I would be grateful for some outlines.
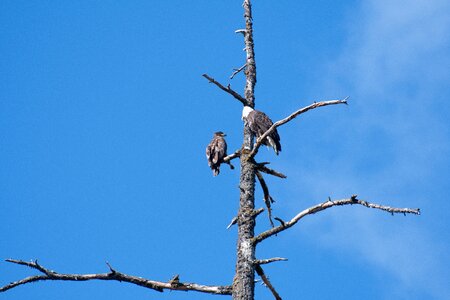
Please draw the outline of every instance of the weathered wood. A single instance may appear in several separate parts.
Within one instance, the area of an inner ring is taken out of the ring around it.
[[[241,155],[240,194],[240,206],[238,214],[238,230],[236,271],[232,292],[233,299],[244,300],[254,300],[254,291],[255,267],[253,262],[255,261],[255,244],[252,242],[254,238],[255,221],[256,217],[254,213],[254,204],[255,178],[257,167],[253,159],[249,159],[249,153],[253,144],[252,133],[245,123],[244,128],[243,149]],[[254,88],[256,81],[256,66],[254,56],[253,40],[252,17],[251,5],[250,0],[244,0],[243,6],[246,25],[244,36],[246,55],[246,83],[244,93],[246,100],[248,106],[254,107]]]
[[[299,220],[308,215],[311,215],[335,206],[354,205],[361,205],[366,207],[371,208],[382,210],[388,212],[392,214],[411,214],[420,215],[420,209],[403,208],[399,208],[382,205],[374,203],[371,203],[357,198],[356,194],[351,197],[346,199],[338,200],[331,200],[330,198],[326,201],[304,210],[299,213],[288,222],[284,222],[279,226],[270,229],[260,234],[254,239],[254,243],[258,243],[287,229],[295,225]]]
[[[246,300],[254,300],[254,274],[255,246],[253,242],[255,225],[254,202],[255,180],[256,167],[252,161],[246,160],[247,154],[243,154],[241,157],[240,195],[240,206],[238,214],[238,230],[237,253],[236,272],[233,284],[233,299]]]
[[[243,105],[247,105],[247,103],[246,99],[233,90],[229,84],[227,87],[226,87],[221,84],[213,78],[206,74],[201,75],[210,81],[209,82],[214,84],[224,91],[228,93],[234,97],[236,99],[240,101]]]
[[[246,84],[245,88],[244,95],[247,101],[247,105],[254,108],[255,103],[254,89],[256,82],[256,66],[254,49],[253,36],[253,26],[251,2],[250,0],[244,0],[243,6],[244,8],[244,16],[246,24],[244,35],[246,55],[246,69],[245,73],[246,77]]]
[[[1,293],[18,286],[33,282],[42,281],[78,281],[76,282],[95,280],[103,280],[125,282],[133,284],[160,292],[166,290],[189,291],[195,291],[205,293],[221,295],[231,295],[231,286],[209,286],[192,283],[180,282],[178,275],[167,282],[158,281],[146,279],[141,277],[128,275],[120,272],[114,269],[107,263],[110,270],[108,273],[90,274],[62,274],[46,268],[39,264],[37,260],[29,262],[12,259],[6,259],[7,262],[23,265],[37,270],[43,274],[41,275],[37,275],[24,278],[24,279],[12,282],[0,288]]]
[[[297,117],[297,116],[306,112],[313,109],[324,106],[340,104],[347,104],[348,97],[344,98],[346,99],[340,100],[332,100],[316,102],[312,104],[298,110],[293,113],[287,117],[274,123],[265,133],[258,138],[256,142],[250,155],[250,157],[254,157],[258,151],[259,148],[262,144],[266,137],[272,133],[276,128],[292,120]]]

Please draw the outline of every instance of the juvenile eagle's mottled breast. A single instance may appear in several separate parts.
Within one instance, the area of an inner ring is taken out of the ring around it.
[[[223,132],[219,131],[214,134],[213,138],[209,144],[206,148],[206,155],[209,167],[212,168],[213,176],[217,176],[220,172],[220,165],[223,161],[223,158],[227,156],[227,145],[224,136],[227,136]]]
[[[250,129],[254,135],[258,138],[264,134],[273,124],[272,120],[263,112],[256,110],[252,109],[251,107],[245,106],[243,110],[242,118],[246,121]],[[261,144],[272,147],[277,155],[278,155],[281,150],[280,137],[278,133],[276,127],[267,137]]]

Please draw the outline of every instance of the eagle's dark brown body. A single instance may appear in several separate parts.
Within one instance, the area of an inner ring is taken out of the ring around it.
[[[243,118],[247,123],[250,129],[254,135],[258,138],[264,134],[273,124],[272,120],[264,113],[246,106],[243,111]],[[278,133],[276,127],[267,137],[261,144],[272,147],[277,155],[278,155],[281,150],[280,137]]]
[[[223,161],[223,158],[227,156],[227,145],[224,136],[227,136],[222,132],[216,132],[213,137],[213,138],[209,144],[206,149],[206,155],[208,162],[209,167],[212,168],[213,176],[217,176],[220,172],[220,165]]]

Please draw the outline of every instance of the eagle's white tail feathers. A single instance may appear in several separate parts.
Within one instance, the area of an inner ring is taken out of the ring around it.
[[[269,136],[268,135],[267,139],[270,145],[274,150],[276,154],[277,156],[279,152],[279,150],[278,152],[277,146],[274,140]]]

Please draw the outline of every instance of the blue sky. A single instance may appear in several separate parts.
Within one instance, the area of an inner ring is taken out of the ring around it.
[[[241,1],[72,1],[1,1],[0,6],[0,163],[1,231],[0,258],[37,259],[44,265],[61,273],[106,273],[105,260],[124,273],[165,281],[179,273],[182,281],[210,284],[230,284],[234,273],[236,229],[224,230],[238,209],[238,171],[223,167],[220,176],[212,178],[203,153],[214,131],[226,131],[230,152],[240,147],[242,140],[241,104],[200,77],[205,72],[242,93],[244,83],[242,73],[230,81],[231,70],[244,64],[243,40],[233,31],[243,27]],[[309,112],[279,129],[284,150],[278,157],[262,148],[257,160],[271,162],[271,166],[289,176],[286,180],[266,177],[275,201],[274,214],[285,220],[328,197],[344,198],[356,193],[364,200],[400,207],[421,207],[422,216],[396,216],[360,207],[337,207],[304,219],[291,230],[262,243],[256,251],[259,258],[286,256],[290,261],[269,265],[264,269],[284,299],[450,299],[449,229],[450,128],[448,99],[450,95],[450,3],[444,0],[378,1],[254,1],[254,26],[257,69],[256,106],[277,120],[314,101],[350,97],[350,106],[328,107]],[[47,282],[28,285],[6,292],[6,299],[209,299],[221,297],[169,291],[162,294],[119,282]],[[34,274],[32,270],[1,262],[0,285]],[[271,299],[269,291],[258,283],[256,291],[258,299]],[[265,214],[258,219],[258,233],[269,227]],[[261,191],[257,190],[257,207],[263,206]]]

